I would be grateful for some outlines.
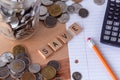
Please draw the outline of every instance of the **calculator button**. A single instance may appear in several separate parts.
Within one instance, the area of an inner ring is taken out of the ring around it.
[[[116,0],[109,0],[113,2]]]
[[[112,25],[113,21],[107,20],[107,24]]]
[[[112,3],[111,4],[110,2],[110,6],[113,7],[116,5]]]
[[[117,5],[115,6],[119,8],[120,6],[119,4],[115,4]]]
[[[107,30],[111,30],[112,28],[112,26],[106,25],[106,28]]]
[[[116,3],[120,3],[120,0],[116,0]]]
[[[117,20],[118,20],[118,16],[114,16],[114,19]]]
[[[111,37],[111,39],[110,40],[114,42],[118,40],[117,39],[116,37]]]
[[[118,36],[119,38],[120,36],[120,32]]]
[[[119,44],[120,42],[120,37],[118,40]]]
[[[112,36],[117,36],[119,34],[116,32],[112,32]]]
[[[115,26],[119,26],[119,22],[114,22],[113,25]]]
[[[103,39],[105,40],[109,40],[110,38],[110,36],[104,36]]]
[[[116,0],[111,0],[109,1],[114,2]]]
[[[118,31],[120,29],[117,27],[113,27],[112,31],[113,30],[114,31]]]
[[[105,34],[108,35],[110,35],[111,31],[109,31],[105,30]]]

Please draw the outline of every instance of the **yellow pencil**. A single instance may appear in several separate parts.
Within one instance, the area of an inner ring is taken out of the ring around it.
[[[99,50],[91,38],[89,38],[87,39],[90,46],[95,52],[97,56],[98,56],[100,60],[103,64],[111,76],[112,78],[112,80],[118,80],[117,76],[116,76],[106,61],[105,58],[104,58]]]

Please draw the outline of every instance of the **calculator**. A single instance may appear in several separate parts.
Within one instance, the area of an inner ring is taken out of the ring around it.
[[[103,43],[114,46],[120,47],[120,0],[108,0],[107,6],[106,10],[103,24],[101,33],[101,37],[100,42]]]

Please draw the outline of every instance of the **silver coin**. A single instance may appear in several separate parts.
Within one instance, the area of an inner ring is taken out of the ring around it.
[[[67,7],[67,12],[73,14],[71,13],[75,13],[75,7],[71,5]]]
[[[10,26],[14,29],[17,29],[18,27],[19,21],[17,17],[11,17],[10,22],[9,21]]]
[[[9,70],[7,66],[3,67],[0,67],[0,78],[4,79],[5,78],[9,76]]]
[[[25,65],[24,61],[20,60],[21,59],[17,59],[13,61],[12,61],[9,66],[9,68],[12,72],[16,73],[20,73],[21,72],[25,69]]]
[[[69,0],[60,0],[66,2]]]
[[[18,73],[13,74],[15,73],[13,72],[14,73],[10,72],[10,75],[11,77],[16,79],[17,78],[21,78],[24,72]]]
[[[82,8],[82,5],[77,3],[75,3],[71,5],[75,7],[75,13],[77,13],[78,14],[80,9]]]
[[[103,5],[105,2],[105,0],[94,0],[94,3],[98,5]]]
[[[8,63],[14,60],[14,55],[10,52],[4,52],[1,56],[1,60],[4,62]]]
[[[82,77],[81,73],[77,72],[74,72],[72,75],[73,79],[76,80],[81,80],[82,78]]]
[[[67,7],[66,3],[61,1],[57,1],[55,4],[59,5],[61,8],[63,13],[66,12],[67,12]]]
[[[29,58],[27,57],[23,57],[19,58],[19,59],[24,61],[26,66],[26,68],[28,68],[31,62]]]
[[[47,14],[43,16],[39,16],[39,20],[45,20],[47,16],[48,18],[49,14],[48,12]]]
[[[52,5],[53,3],[53,1],[49,0],[41,0],[42,4],[46,6]]]
[[[10,76],[8,76],[8,77],[3,80],[15,80]]]
[[[43,6],[40,6],[40,16],[42,16],[48,13],[47,7]]]
[[[29,67],[29,71],[32,73],[38,73],[39,72],[41,68],[39,64],[37,64],[33,63],[35,64],[30,64]]]
[[[58,19],[59,22],[61,23],[65,23],[69,21],[70,17],[71,16],[67,13],[63,13]]]
[[[0,57],[0,67],[4,67],[7,63],[8,62],[3,62]]]
[[[21,20],[21,23],[23,23],[31,18],[31,13],[27,13],[29,14],[24,15]],[[17,28],[16,27],[16,29],[17,29]]]
[[[43,80],[43,76],[39,73],[37,73],[36,75],[35,73],[36,79],[37,80]]]
[[[53,67],[57,70],[56,71],[60,70],[61,65],[60,64],[59,62],[55,60],[52,60],[50,61],[46,64]]]
[[[21,59],[23,57],[29,57],[27,53],[18,53],[15,57],[15,59]]]

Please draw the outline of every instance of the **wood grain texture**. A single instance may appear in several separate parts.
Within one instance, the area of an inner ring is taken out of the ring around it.
[[[52,28],[47,28],[41,23],[40,23],[38,28],[37,29],[36,35],[35,33],[31,38],[27,39],[29,40],[19,41],[15,41],[9,40],[5,38],[1,35],[0,36],[0,54],[1,54],[6,51],[12,51],[12,49],[15,45],[20,44],[21,44],[25,45],[28,49],[31,59],[33,63],[40,63],[40,65],[44,65],[45,64],[49,61],[52,60],[56,60],[60,61],[61,65],[61,70],[59,72],[60,75],[62,76],[63,80],[70,80],[70,71],[68,53],[68,49],[67,45],[64,45],[62,49],[61,47],[61,49],[50,56],[45,60],[40,54],[38,54],[37,50],[42,47],[44,46],[57,37],[60,33],[65,31],[66,30],[65,28],[65,24],[62,24],[58,23],[56,27]]]

